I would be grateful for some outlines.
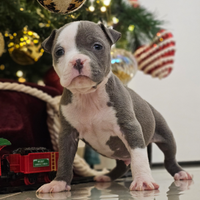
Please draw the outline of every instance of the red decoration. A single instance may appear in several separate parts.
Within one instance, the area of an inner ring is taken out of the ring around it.
[[[131,5],[135,8],[139,6],[139,4],[138,0],[128,0]]]
[[[12,145],[8,146],[0,151],[0,155],[5,154],[20,147],[38,147],[42,146],[52,150],[51,138],[50,140],[50,135],[47,124],[47,117],[46,102],[43,101],[35,97],[25,93],[14,91],[4,90],[0,90],[0,134],[1,138],[5,138],[10,141]],[[21,85],[26,85],[40,90],[48,94],[53,97],[58,96],[60,93],[56,89],[48,87],[40,86],[36,84],[32,83],[25,83]],[[0,79],[0,82],[15,82],[12,81]]]
[[[63,90],[63,88],[60,83],[60,79],[56,73],[53,67],[46,73],[46,74],[44,78],[44,82],[46,86],[48,86],[52,87],[56,89],[60,92],[60,96],[62,94]]]
[[[161,79],[167,77],[171,72],[173,68],[174,59],[175,51],[175,41],[174,41],[172,33],[169,32],[165,30],[160,30],[156,35],[156,36],[151,44],[143,46],[136,50],[134,54],[138,63],[138,69],[142,71],[146,74],[150,74],[153,77],[157,77]]]

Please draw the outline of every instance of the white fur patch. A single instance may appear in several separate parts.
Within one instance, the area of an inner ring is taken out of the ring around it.
[[[147,153],[147,148],[142,149],[140,148],[130,149],[131,155],[131,166],[132,174],[133,178],[134,178],[141,175],[142,174],[146,176],[147,176],[151,175],[151,171],[149,165]]]
[[[98,85],[97,90],[91,93],[87,94],[73,94],[73,98],[71,103],[67,105],[61,105],[61,109],[64,117],[79,133],[79,137],[86,140],[93,148],[102,154],[112,158],[113,152],[106,143],[110,138],[110,136],[116,136],[121,134],[120,129],[117,123],[116,112],[112,107],[108,107],[107,104],[109,101],[109,97],[107,93],[105,88],[105,84],[109,78],[107,76],[102,83]]]
[[[131,182],[130,190],[140,190],[138,191],[145,190],[151,190],[158,189],[159,187],[159,185],[155,183],[155,182],[151,174],[151,172],[148,160],[147,152],[147,148],[141,149],[142,148],[138,148],[130,150],[131,154],[131,168],[133,180],[132,184]]]
[[[70,55],[73,55],[79,53],[78,49],[76,47],[75,41],[75,37],[77,33],[78,29],[78,26],[80,22],[75,22],[71,24],[70,24],[63,29],[59,35],[57,39],[56,44],[59,44],[64,48],[65,52],[65,56],[63,56],[60,58],[59,59],[59,63],[61,64],[56,65],[55,61],[54,64],[54,66],[57,73],[60,78],[64,71],[67,63],[65,63],[68,58],[69,61]]]

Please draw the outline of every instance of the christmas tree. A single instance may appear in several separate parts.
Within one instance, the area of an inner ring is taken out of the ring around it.
[[[116,46],[133,52],[147,40],[152,40],[156,33],[161,29],[162,21],[155,19],[155,16],[144,8],[140,6],[131,6],[128,1],[122,0],[88,0],[80,9],[73,13],[64,15],[57,13],[53,13],[42,7],[37,0],[7,0],[0,2],[0,50],[0,74],[0,78],[11,79],[17,80],[21,82],[27,81],[30,82],[37,82],[38,80],[42,80],[47,70],[51,68],[52,61],[50,55],[46,53],[43,53],[43,49],[41,49],[41,41],[48,37],[52,30],[60,27],[69,22],[80,20],[87,20],[95,22],[101,21],[108,26],[110,26],[122,33],[122,37],[117,44]]]

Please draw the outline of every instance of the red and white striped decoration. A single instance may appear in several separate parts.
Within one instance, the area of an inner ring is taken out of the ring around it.
[[[128,0],[131,5],[136,8],[137,6],[138,8],[139,4],[138,0]]]
[[[157,77],[161,79],[167,77],[171,72],[173,68],[175,51],[175,41],[174,41],[172,33],[169,32],[165,30],[160,30],[156,35],[156,36],[151,44],[147,45],[141,47],[135,51],[134,55],[138,63],[138,69],[142,71],[146,74],[150,74],[153,77]]]

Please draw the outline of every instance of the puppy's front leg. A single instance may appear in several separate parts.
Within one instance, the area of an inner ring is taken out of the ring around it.
[[[63,128],[59,136],[59,151],[58,168],[57,172],[56,177],[53,181],[40,187],[36,192],[40,193],[57,192],[58,192],[71,189],[70,184],[73,177],[73,163],[75,155],[77,150],[78,142],[78,133],[66,120],[64,124],[62,123]]]
[[[133,181],[130,187],[130,190],[151,190],[158,189],[159,187],[155,182],[151,174],[151,172],[148,160],[147,151],[145,143],[142,132],[142,129],[138,121],[135,118],[134,122],[127,123],[127,125],[123,126],[122,130],[123,132],[122,140],[126,146],[129,151],[131,157],[131,161],[130,161],[133,180]]]
[[[148,160],[147,153],[147,149],[145,148],[136,148],[130,150],[131,156],[131,169],[133,178],[133,182],[131,183],[130,190],[140,190],[138,191],[145,190],[151,190],[158,189],[159,187],[159,185],[155,183],[155,182],[151,174],[151,172]]]

